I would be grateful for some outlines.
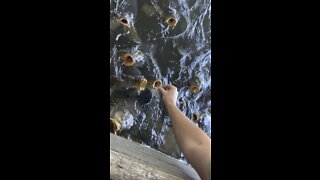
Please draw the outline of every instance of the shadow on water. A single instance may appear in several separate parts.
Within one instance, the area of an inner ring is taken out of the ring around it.
[[[163,84],[171,83],[178,87],[179,95],[179,102],[178,106],[191,120],[196,118],[195,123],[211,137],[211,16],[211,0],[110,0],[110,14],[111,18],[110,29],[110,79],[111,99],[110,110],[112,118],[119,119],[124,125],[118,135],[122,136],[149,146],[176,158],[184,160],[183,154],[179,150],[174,138],[169,118],[162,103],[160,92],[150,85],[156,80],[161,80]],[[126,53],[131,54],[134,60],[136,52],[141,52],[137,58],[143,57],[143,62],[134,64],[129,70],[123,63],[123,58]],[[144,90],[139,89],[143,77],[149,82],[145,84]],[[191,92],[199,90],[198,94]],[[174,21],[174,25],[168,23]]]

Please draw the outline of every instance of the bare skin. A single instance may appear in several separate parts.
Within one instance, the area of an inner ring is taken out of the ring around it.
[[[187,160],[194,168],[202,179],[207,180],[211,179],[211,139],[184,114],[176,105],[178,94],[177,88],[169,83],[168,85],[164,85],[158,88],[162,94],[162,98],[163,100],[172,123],[172,127],[176,141],[184,154]]]

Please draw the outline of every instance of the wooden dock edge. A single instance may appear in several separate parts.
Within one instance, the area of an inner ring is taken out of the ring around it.
[[[179,179],[200,179],[196,171],[189,165],[181,161],[179,161],[165,154],[143,145],[136,143],[124,138],[115,135],[110,133],[110,179],[114,180],[127,179],[168,179],[172,180]]]

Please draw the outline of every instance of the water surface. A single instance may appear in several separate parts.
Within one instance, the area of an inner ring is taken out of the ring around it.
[[[178,107],[191,119],[194,113],[198,113],[200,118],[196,124],[207,133],[211,139],[211,18],[211,0],[110,0],[110,14],[111,18],[110,29],[110,80],[115,83],[110,86],[113,93],[111,97],[110,111],[125,111],[129,114],[127,124],[128,129],[121,131],[118,135],[125,137],[149,146],[165,153],[179,159],[184,159],[183,155],[179,150],[174,138],[169,118],[162,103],[158,90],[148,89],[152,94],[152,99],[148,104],[144,104],[136,98],[136,91],[131,95],[126,95],[127,91],[123,90],[121,95],[121,90],[125,87],[126,81],[123,75],[122,56],[125,52],[132,51],[139,49],[144,55],[144,64],[137,67],[143,76],[148,80],[160,79],[165,84],[170,82],[178,88],[179,96],[186,103]],[[195,95],[190,92],[189,87],[195,80],[201,82],[201,91]],[[169,27],[164,21],[169,17],[176,17],[177,23],[174,28]],[[114,20],[121,17],[128,19],[128,27],[123,25]],[[114,86],[116,83],[125,85]]]

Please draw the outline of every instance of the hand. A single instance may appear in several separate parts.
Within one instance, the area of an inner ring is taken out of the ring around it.
[[[165,104],[168,105],[172,105],[176,106],[177,96],[178,98],[178,92],[176,87],[170,84],[166,84],[168,85],[163,85],[157,89],[161,90],[160,91],[162,95],[162,98]]]

